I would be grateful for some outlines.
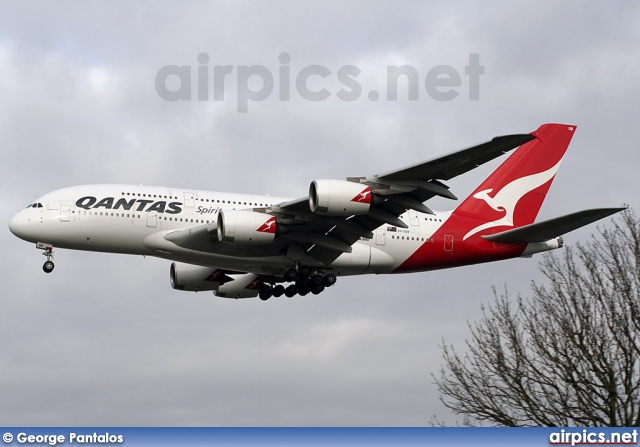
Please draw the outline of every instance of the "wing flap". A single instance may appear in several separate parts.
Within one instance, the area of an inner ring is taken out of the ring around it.
[[[351,253],[352,249],[351,245],[343,242],[333,237],[314,233],[298,232],[300,233],[286,233],[280,236],[280,238],[302,243],[317,245],[321,247],[341,253],[345,252],[347,253]]]
[[[625,207],[622,208],[605,208],[586,210],[559,217],[541,222],[527,225],[495,234],[481,236],[485,239],[493,242],[509,244],[544,242],[572,231],[626,209]]]

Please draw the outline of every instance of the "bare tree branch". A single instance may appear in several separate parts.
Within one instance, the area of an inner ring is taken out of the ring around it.
[[[461,358],[452,345],[442,344],[444,364],[438,377],[434,377],[443,403],[469,425],[484,424],[513,426],[640,426],[640,222],[632,210],[626,210],[609,228],[601,229],[588,243],[566,248],[562,257],[546,254],[539,265],[546,280],[544,284],[532,283],[530,297],[519,296],[513,300],[507,290],[500,294],[494,289],[494,303],[482,309],[482,320],[468,326],[472,337],[466,341],[467,353]]]

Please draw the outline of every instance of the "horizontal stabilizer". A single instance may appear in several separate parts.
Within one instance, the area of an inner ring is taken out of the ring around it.
[[[626,209],[627,208],[605,208],[586,210],[559,217],[545,221],[531,224],[499,233],[495,234],[481,236],[485,239],[493,242],[510,244],[519,243],[529,243],[544,242],[572,231]]]

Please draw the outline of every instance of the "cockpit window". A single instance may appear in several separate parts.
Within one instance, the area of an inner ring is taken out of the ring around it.
[[[31,203],[33,204],[29,204],[26,208],[41,208],[44,206],[40,203]]]

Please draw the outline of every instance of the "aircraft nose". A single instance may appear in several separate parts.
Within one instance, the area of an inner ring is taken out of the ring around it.
[[[24,240],[24,236],[23,227],[24,227],[22,218],[21,213],[16,213],[10,221],[9,226],[10,231],[16,236]]]
[[[13,216],[10,221],[9,226],[10,231],[15,235],[16,235],[17,227],[17,218],[18,218],[17,214]]]

